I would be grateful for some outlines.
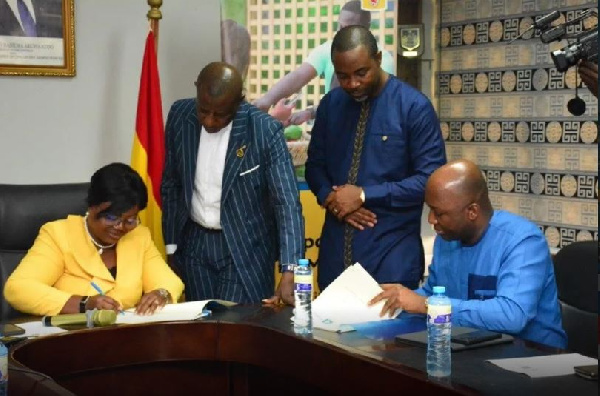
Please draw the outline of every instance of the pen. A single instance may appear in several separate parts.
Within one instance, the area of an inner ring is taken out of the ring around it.
[[[103,291],[100,287],[100,286],[95,283],[96,282],[91,281],[91,285],[99,294],[99,295],[103,296],[105,295]],[[123,310],[120,310],[119,313],[123,315],[125,314]]]
[[[211,310],[203,309],[201,313],[197,315],[198,316],[194,319],[197,320],[203,318],[208,317],[212,315],[212,311]]]
[[[94,282],[92,280],[91,285],[102,297],[104,294],[104,293],[102,289]]]

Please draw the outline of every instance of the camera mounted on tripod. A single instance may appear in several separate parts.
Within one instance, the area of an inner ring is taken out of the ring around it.
[[[565,72],[571,67],[575,65],[581,60],[590,61],[598,64],[598,29],[597,25],[591,29],[575,34],[568,34],[568,27],[588,18],[597,17],[598,15],[596,11],[590,9],[583,12],[578,16],[570,20],[556,26],[550,24],[560,18],[561,14],[558,10],[553,11],[535,20],[532,25],[518,36],[509,42],[509,44],[521,37],[530,30],[535,29],[540,33],[540,40],[545,44],[565,39],[572,41],[563,48],[551,52],[552,59],[558,71]]]

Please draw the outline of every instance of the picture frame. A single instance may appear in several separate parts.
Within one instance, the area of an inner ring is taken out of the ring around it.
[[[0,0],[0,75],[15,76],[51,76],[72,77],[76,75],[75,60],[74,7],[74,0]]]

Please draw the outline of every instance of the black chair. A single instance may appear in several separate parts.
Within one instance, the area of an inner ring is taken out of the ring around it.
[[[84,214],[87,207],[86,200],[89,183],[75,183],[71,184],[37,185],[14,185],[0,184],[0,280],[3,292],[5,282],[32,245],[42,225],[47,222],[63,218],[70,214]],[[22,315],[8,304],[2,294],[0,305],[0,320],[4,321]]]
[[[579,241],[563,247],[554,257],[554,266],[558,292],[558,298],[561,306],[562,316],[562,323],[568,337],[568,349],[586,356],[598,357],[598,288],[597,281],[599,261],[598,241]]]

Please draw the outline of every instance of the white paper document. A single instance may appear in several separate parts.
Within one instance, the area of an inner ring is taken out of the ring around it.
[[[19,335],[19,337],[36,337],[66,332],[67,330],[57,327],[45,327],[40,319],[39,321],[35,321],[23,323],[18,323],[17,325],[25,330],[25,333],[23,335]]]
[[[522,358],[516,358],[489,360],[487,361],[507,370],[519,373],[523,373],[532,378],[536,378],[552,376],[558,376],[574,374],[574,367],[585,365],[597,365],[599,360],[573,353],[571,354],[562,354],[547,356],[541,356]]]
[[[328,286],[312,303],[313,327],[331,331],[353,331],[352,324],[392,319],[388,316],[384,317],[379,316],[385,301],[380,302],[373,306],[368,306],[368,302],[382,291],[381,287],[358,262],[349,267]],[[399,309],[391,318],[395,317],[400,313]]]
[[[139,315],[135,313],[135,308],[128,309],[117,315],[117,324],[131,324],[148,323],[170,321],[184,321],[195,320],[208,315],[206,312],[202,313],[205,307],[209,302],[217,300],[205,300],[201,301],[193,301],[175,304],[168,304],[163,307],[163,309],[151,315]],[[227,306],[228,302],[222,301],[216,301]]]

